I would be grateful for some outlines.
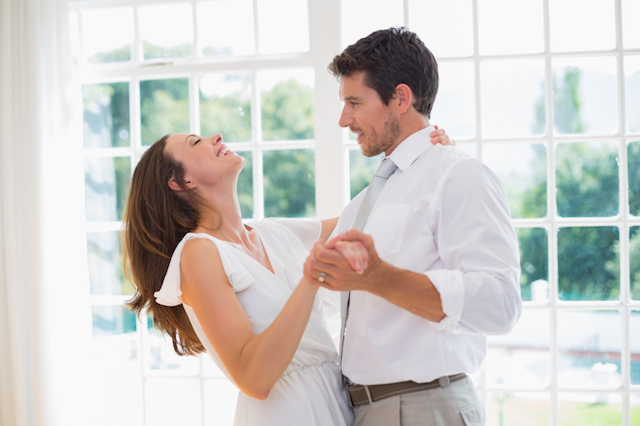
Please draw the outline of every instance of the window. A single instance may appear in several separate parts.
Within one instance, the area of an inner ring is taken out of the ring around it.
[[[133,292],[121,273],[117,236],[131,170],[146,148],[165,133],[181,131],[205,134],[222,133],[226,143],[248,160],[239,182],[243,217],[250,220],[271,216],[336,216],[347,201],[367,184],[376,164],[360,155],[354,138],[336,125],[340,109],[335,80],[325,71],[328,63],[341,49],[374,30],[403,24],[416,31],[439,59],[441,82],[431,121],[446,129],[462,149],[486,162],[503,181],[521,248],[524,313],[510,335],[490,337],[485,370],[473,376],[486,402],[489,425],[529,424],[534,425],[581,424],[587,419],[631,426],[640,422],[640,262],[640,37],[633,17],[640,12],[634,0],[594,0],[587,5],[577,0],[452,0],[445,2],[430,0],[88,0],[70,2],[76,76],[84,104],[85,198],[93,358],[92,379],[96,419],[110,425],[232,424],[236,391],[207,357],[178,357],[145,317],[139,322],[123,305]]]

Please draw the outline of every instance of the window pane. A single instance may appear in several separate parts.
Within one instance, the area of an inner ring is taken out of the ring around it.
[[[618,114],[616,76],[616,63],[613,57],[599,57],[596,58],[557,60],[552,61],[553,75],[553,88],[554,130],[560,134],[615,134],[618,129]]]
[[[544,110],[544,60],[510,60],[508,61],[493,61],[481,63],[482,117],[482,128],[483,136],[500,138],[511,137],[524,137],[543,134],[545,129]]]
[[[145,410],[146,424],[156,426],[197,425],[202,424],[201,391],[200,379],[148,378],[145,383]]]
[[[246,162],[239,176],[238,185],[238,191],[239,201],[243,218],[254,218],[254,209],[253,202],[254,204],[253,191],[253,153],[250,151],[245,151],[243,152],[237,152],[237,154],[245,158]]]
[[[82,86],[83,100],[83,136],[85,148],[100,148],[128,146],[130,142],[129,88],[129,82],[112,83],[89,85]]]
[[[262,127],[263,140],[268,141],[297,140],[314,139],[314,133],[313,92],[314,80],[313,70],[278,70],[261,72],[258,77],[261,89]]]
[[[622,414],[621,398],[619,394],[601,393],[596,394],[590,393],[558,393],[558,425],[592,425],[596,426],[613,425],[622,425]]]
[[[441,62],[439,66],[439,85],[438,92],[432,113],[431,123],[445,129],[448,135],[452,136],[455,140],[475,137],[476,130],[475,86],[474,65],[470,62],[457,62],[453,63]]]
[[[210,426],[230,426],[234,425],[235,412],[238,395],[238,390],[228,379],[216,379],[212,380],[207,380],[204,385],[204,400],[208,402],[205,405],[205,425]]]
[[[263,156],[264,168],[264,177],[265,217],[313,217],[315,213],[315,156],[313,150],[286,150],[266,151]]]
[[[630,310],[630,327],[629,331],[630,341],[630,383],[633,385],[640,385],[640,340],[636,337],[640,335],[640,310]],[[638,401],[638,405],[636,406],[637,414],[640,414],[640,401]],[[640,420],[640,415],[637,419]]]
[[[175,353],[170,337],[162,333],[152,325],[150,318],[148,321],[148,335],[144,347],[144,362],[147,373],[151,372],[158,372],[163,375],[182,376],[189,376],[198,374],[200,371],[200,363],[198,357],[192,356],[180,356]]]
[[[625,83],[626,125],[628,132],[640,132],[640,56],[624,56],[625,79],[624,82]]]
[[[129,309],[124,306],[92,306],[92,328],[94,337],[113,336],[136,332],[136,320],[135,316]]]
[[[257,2],[258,12],[258,29],[259,33],[258,44],[259,53],[266,54],[305,52],[309,50],[309,34],[307,4],[307,0],[262,0]]]
[[[133,295],[133,288],[124,275],[122,264],[122,248],[116,231],[110,232],[87,232],[87,251],[89,270],[90,286],[92,295]]]
[[[88,350],[78,361],[79,368],[85,376],[85,382],[92,385],[86,390],[91,396],[82,401],[88,405],[81,409],[87,413],[93,413],[96,421],[91,424],[107,425],[138,426],[143,425],[143,403],[141,365],[134,316],[128,309],[122,306],[92,306],[94,337],[89,340]]]
[[[629,142],[627,146],[628,164],[628,178],[629,200],[629,207],[631,215],[640,216],[640,141]]]
[[[436,57],[469,56],[473,54],[473,9],[471,0],[449,0],[445,2],[438,0],[409,0],[408,5],[409,10],[408,25],[425,43]],[[442,35],[451,32],[451,22],[455,22],[455,37],[443,37]],[[427,19],[436,15],[439,19]],[[399,6],[395,5],[396,14]],[[386,25],[379,28],[384,28],[392,25]],[[363,31],[361,36],[366,36]]]
[[[488,394],[486,409],[487,415],[487,425],[507,425],[530,426],[548,426],[550,423],[550,411],[549,394],[545,393],[534,393],[530,392],[524,393],[490,392]]]
[[[252,133],[251,124],[251,95],[250,91],[251,73],[228,74],[209,74],[199,79],[200,111],[200,135],[207,135],[222,134],[225,142],[239,142],[250,141]]]
[[[86,220],[91,221],[114,221],[121,220],[126,199],[131,172],[131,157],[111,157],[107,158],[85,158],[85,198]]]
[[[364,156],[359,149],[349,150],[349,165],[350,187],[350,198],[352,199],[366,187],[368,186],[376,170],[380,163],[380,156],[370,157]]]
[[[640,16],[640,3],[636,0],[622,0],[622,19],[623,41],[623,46],[625,49],[640,48],[640,26],[637,25],[637,17]]]
[[[134,17],[132,8],[113,8],[109,9],[100,9],[88,10],[82,13],[82,38],[85,57],[88,63],[99,63],[127,61],[131,60],[131,47],[134,40]]]
[[[587,6],[582,0],[549,0],[550,15],[551,47],[553,51],[574,51],[597,50],[606,50],[615,48],[615,0],[590,0]]]
[[[190,4],[174,4],[172,5],[148,6],[139,7],[138,11],[139,25],[143,51],[143,59],[170,58],[187,57],[192,55],[193,33],[192,9]]]
[[[219,0],[197,4],[198,35],[202,56],[245,55],[253,55],[255,51],[255,42],[253,12],[253,6],[251,1],[243,0]]]
[[[618,145],[614,142],[591,142],[587,143],[574,143],[558,144],[556,151],[556,177],[558,214],[563,217],[605,217],[617,215],[619,211]]]
[[[488,349],[486,363],[486,379],[490,386],[503,386],[511,388],[538,389],[546,388],[549,384],[551,367],[550,360],[550,319],[549,312],[545,310],[525,310],[514,328],[509,334],[492,336],[488,337]]]
[[[479,31],[478,37],[480,53],[484,55],[533,53],[542,52],[544,48],[543,21],[543,2],[539,0],[522,0],[515,2],[511,0],[479,0],[478,5]],[[510,34],[506,38],[505,34]]]
[[[639,233],[640,227],[632,226],[630,229],[629,256],[630,270],[630,295],[633,300],[640,300],[640,231]]]
[[[519,242],[521,267],[521,276],[520,280],[522,299],[525,301],[530,301],[540,303],[548,302],[549,296],[548,271],[548,239],[547,230],[543,228],[516,228]]]
[[[341,14],[342,44],[343,48],[354,43],[364,37],[377,30],[391,27],[404,25],[403,6],[403,0],[341,0]]]
[[[608,311],[558,311],[558,383],[560,387],[601,386],[608,388],[616,388],[621,385],[620,363],[621,335],[621,320],[620,313],[615,310]]]
[[[620,274],[619,261],[619,256],[616,248],[619,241],[619,231],[617,227],[569,227],[558,229],[558,270],[559,287],[558,291],[560,300],[619,300],[619,278]]]
[[[631,416],[631,420],[630,424],[633,426],[640,425],[640,394],[636,394],[632,393],[630,396]]]
[[[542,144],[516,143],[503,143],[499,144],[487,144],[483,146],[483,161],[500,179],[507,193],[512,218],[533,218],[546,216],[547,202],[546,198],[547,192],[546,147]]]
[[[141,134],[143,145],[150,145],[168,133],[189,132],[188,79],[180,79],[150,80],[140,82]]]

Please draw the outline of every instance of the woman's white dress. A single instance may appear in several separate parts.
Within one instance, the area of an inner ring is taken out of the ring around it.
[[[280,312],[302,276],[302,267],[310,250],[319,237],[321,229],[320,221],[309,219],[267,219],[251,225],[257,232],[265,248],[273,269],[273,274],[261,264],[228,243],[205,234],[187,234],[175,249],[162,287],[155,295],[158,303],[168,306],[183,305],[198,336],[214,361],[227,377],[232,380],[205,335],[192,309],[182,301],[180,286],[180,258],[185,242],[194,238],[205,238],[215,243],[219,252],[224,269],[250,321],[255,336],[265,330]],[[334,316],[339,309],[339,298],[338,293],[320,289],[314,307],[298,348],[290,364],[265,400],[257,400],[239,392],[235,422],[235,426],[334,426],[351,425],[353,417],[341,384],[341,376],[337,362],[338,356],[323,315],[329,309]]]

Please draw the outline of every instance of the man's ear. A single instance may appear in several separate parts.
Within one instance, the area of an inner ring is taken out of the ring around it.
[[[400,113],[405,113],[409,108],[409,107],[413,105],[412,92],[409,86],[403,83],[396,86],[395,97],[397,104]]]

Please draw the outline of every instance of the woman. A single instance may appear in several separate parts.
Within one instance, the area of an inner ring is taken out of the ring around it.
[[[178,355],[193,355],[206,351],[226,375],[240,390],[236,412],[236,425],[350,425],[353,418],[342,388],[335,346],[323,318],[323,309],[334,305],[323,289],[317,298],[318,286],[302,277],[302,267],[310,249],[317,240],[327,240],[338,219],[320,221],[312,219],[267,219],[248,226],[243,223],[236,190],[238,177],[245,160],[232,152],[223,144],[221,134],[206,138],[195,135],[174,134],[163,137],[145,152],[135,170],[125,212],[125,268],[129,270],[136,292],[129,305],[137,314],[146,308],[153,317],[155,327],[169,335]],[[363,270],[367,255],[358,244],[339,242],[337,247],[355,269]],[[443,130],[432,133],[433,143],[449,141]]]

